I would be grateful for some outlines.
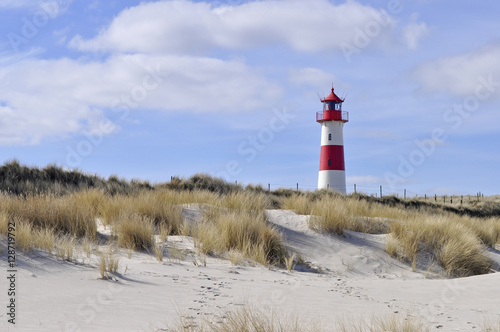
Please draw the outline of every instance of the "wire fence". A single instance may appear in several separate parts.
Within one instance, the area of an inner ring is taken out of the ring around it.
[[[477,201],[484,199],[484,194],[480,192],[473,194],[468,193],[452,194],[431,194],[415,192],[404,188],[390,188],[386,191],[383,185],[361,185],[354,184],[350,185],[327,188],[333,191],[345,192],[348,194],[356,193],[379,197],[393,196],[404,199],[415,199],[433,202],[451,203],[449,204]],[[273,191],[281,189],[290,189],[298,191],[314,191],[318,189],[316,185],[306,185],[298,183],[293,184],[273,183],[267,183],[267,191]]]

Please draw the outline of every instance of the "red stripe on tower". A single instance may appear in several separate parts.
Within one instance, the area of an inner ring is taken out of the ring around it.
[[[325,170],[340,170],[345,171],[344,152],[344,147],[341,145],[325,145],[321,147],[320,160],[320,171]]]

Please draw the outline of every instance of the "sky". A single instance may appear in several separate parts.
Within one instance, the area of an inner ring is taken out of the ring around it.
[[[383,188],[383,194],[436,195],[499,194],[500,136],[500,3],[496,1],[407,0],[359,1],[303,0],[222,1],[44,0],[0,0],[0,164],[16,158],[25,165],[41,167],[51,164],[99,175],[164,182],[175,176],[187,178],[196,173],[206,173],[243,184],[257,184],[315,190],[318,178],[321,129],[314,114],[322,109],[320,98],[328,95],[333,84],[336,93],[345,99],[343,110],[349,112],[349,122],[343,126],[347,190],[376,194]]]

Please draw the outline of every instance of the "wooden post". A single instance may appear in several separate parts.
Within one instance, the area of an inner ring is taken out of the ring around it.
[[[270,183],[268,183],[268,192],[270,192]]]
[[[297,192],[299,189],[299,184],[297,182]]]
[[[451,204],[453,204],[453,194],[451,197]]]
[[[357,193],[356,186],[356,184],[354,184],[354,193]]]
[[[435,194],[435,202],[437,202],[437,194]]]
[[[461,203],[460,203],[462,206],[463,202],[463,195],[461,195]]]
[[[424,197],[424,201],[426,201],[427,197],[425,193]]]
[[[380,197],[382,198],[383,197],[382,192],[382,185],[380,185]]]
[[[406,201],[406,189],[404,189],[404,198]]]

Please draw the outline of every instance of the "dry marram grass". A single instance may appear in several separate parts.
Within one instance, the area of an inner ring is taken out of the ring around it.
[[[322,327],[320,322],[308,321],[296,314],[290,314],[286,315],[268,308],[256,308],[245,304],[242,308],[224,313],[222,320],[215,323],[205,319],[197,319],[181,317],[180,322],[176,327],[167,329],[174,332],[232,332],[236,331],[253,332],[314,332],[329,331],[332,329],[326,329]],[[339,319],[336,326],[335,331],[344,332],[427,332],[431,330],[427,325],[416,319],[409,316],[392,315],[385,317],[377,318],[375,317],[368,321],[364,319]]]
[[[390,255],[407,261],[416,269],[420,253],[428,252],[434,260],[440,264],[450,276],[463,276],[488,273],[492,262],[484,255],[485,247],[494,247],[500,243],[500,217],[471,217],[464,214],[471,211],[478,215],[492,215],[500,209],[496,198],[470,202],[469,208],[475,208],[462,215],[434,206],[428,206],[418,200],[407,201],[413,208],[408,208],[395,198],[385,198],[379,201],[358,195],[344,196],[325,191],[304,194],[283,190],[279,199],[260,190],[243,190],[237,186],[211,180],[208,176],[198,175],[186,181],[180,179],[176,185],[153,188],[145,183],[135,182],[129,187],[134,189],[125,194],[122,189],[126,187],[125,182],[110,178],[111,191],[107,191],[104,185],[96,189],[86,189],[57,196],[53,194],[27,194],[20,196],[0,194],[0,233],[6,234],[9,221],[16,221],[16,241],[23,252],[28,253],[35,249],[46,250],[63,259],[72,259],[73,253],[69,246],[81,243],[88,258],[92,251],[91,244],[97,240],[96,218],[100,218],[114,229],[120,246],[134,250],[149,250],[161,261],[163,252],[155,243],[155,233],[164,243],[170,235],[193,235],[202,255],[209,254],[228,255],[232,261],[239,262],[236,253],[263,264],[281,264],[286,267],[293,263],[287,254],[280,233],[266,221],[265,211],[280,199],[282,208],[293,209],[298,213],[310,215],[310,228],[344,236],[345,230],[369,233],[392,233],[386,248]],[[205,206],[204,221],[198,225],[184,224],[181,204],[199,203]],[[63,177],[62,171],[51,167],[41,171]],[[71,174],[81,181],[98,181],[95,177],[78,176]],[[14,162],[9,168],[19,169],[28,172]],[[124,187],[118,191],[116,186]],[[198,189],[207,188],[212,191]]]
[[[137,250],[149,250],[155,245],[154,234],[154,225],[152,220],[146,217],[142,217],[138,215],[124,215],[119,217],[116,223],[116,230],[119,246],[130,249]]]

